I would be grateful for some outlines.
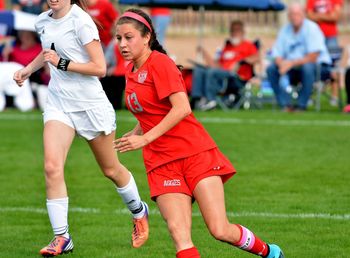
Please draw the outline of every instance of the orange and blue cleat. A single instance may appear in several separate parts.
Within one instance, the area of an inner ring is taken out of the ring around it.
[[[149,235],[148,214],[148,207],[146,203],[143,203],[145,208],[145,213],[143,217],[139,219],[133,219],[134,227],[132,235],[132,245],[134,248],[138,248],[142,246],[148,239]]]
[[[276,244],[273,244],[269,245],[269,255],[265,258],[284,258],[284,254],[283,253],[279,246],[275,245]]]
[[[66,238],[62,236],[55,236],[55,238],[45,247],[40,250],[40,254],[44,257],[52,257],[68,253],[72,252],[74,247],[71,237],[67,238]]]

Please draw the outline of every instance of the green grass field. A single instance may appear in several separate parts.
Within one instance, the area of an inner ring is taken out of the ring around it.
[[[231,113],[215,112],[197,114],[222,150],[230,158],[239,173],[225,185],[227,210],[231,220],[244,225],[269,242],[277,242],[283,249],[287,258],[350,258],[350,117],[335,112],[288,114],[272,111],[248,111]],[[66,177],[70,199],[70,230],[75,242],[75,252],[66,257],[102,258],[117,257],[123,258],[134,257],[166,258],[175,256],[174,249],[165,225],[157,211],[155,204],[150,201],[146,177],[140,152],[120,155],[120,159],[134,174],[143,198],[149,202],[152,213],[150,220],[150,238],[147,244],[137,251],[130,248],[131,221],[111,183],[102,176],[85,141],[77,137],[71,149],[66,166]],[[12,258],[39,257],[38,250],[51,239],[52,234],[45,208],[45,191],[43,171],[42,128],[41,114],[37,112],[22,114],[11,110],[0,114],[0,257]],[[193,238],[201,253],[203,258],[254,257],[228,245],[214,240],[209,234],[194,203]],[[132,128],[134,121],[127,111],[118,113],[118,136]]]

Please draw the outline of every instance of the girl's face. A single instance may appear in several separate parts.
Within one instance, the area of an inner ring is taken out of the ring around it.
[[[150,35],[149,33],[143,37],[140,31],[135,28],[134,24],[130,23],[124,23],[126,24],[117,25],[116,30],[116,37],[120,52],[126,61],[132,61],[136,60],[144,54],[149,48],[148,43],[150,39]]]
[[[67,6],[71,4],[71,0],[47,0],[47,2],[51,10],[52,9],[54,11],[58,11]]]

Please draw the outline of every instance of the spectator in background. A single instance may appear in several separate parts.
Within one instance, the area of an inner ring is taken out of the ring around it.
[[[18,30],[16,40],[13,46],[11,45],[7,45],[2,52],[2,60],[6,62],[15,62],[24,66],[26,66],[41,52],[42,48],[36,33],[31,31]],[[43,68],[37,72],[32,74],[30,78],[30,82],[35,82],[39,84],[47,84],[49,75],[48,69]]]
[[[330,49],[339,47],[337,38],[338,34],[337,27],[337,23],[341,16],[341,9],[343,4],[343,0],[308,0],[306,8],[307,10],[307,17],[311,20],[317,23],[322,31],[325,37],[326,46]]]
[[[24,66],[26,66],[41,52],[42,48],[40,43],[35,32],[29,31],[18,31],[17,34],[16,40],[13,46],[6,46],[2,53],[2,60],[9,62],[15,62]],[[29,81],[42,84],[43,76],[46,76],[43,74],[43,70],[40,70],[36,73],[32,74]]]
[[[7,45],[2,53],[2,60],[6,62],[10,62],[19,64],[24,67],[30,63],[42,50],[41,44],[40,43],[35,32],[29,31],[18,31],[14,45]],[[30,83],[29,89],[33,90],[38,107],[43,110],[46,100],[47,90],[47,86],[50,79],[49,69],[46,64],[42,69],[32,74],[29,79]],[[29,98],[29,94],[22,93],[21,97],[17,98],[17,101],[22,100],[23,102],[23,98]],[[13,73],[21,68],[17,67],[13,72]],[[24,90],[25,93],[29,90]],[[28,99],[28,104],[31,103]],[[10,67],[14,67],[13,65]]]
[[[347,103],[343,110],[346,113],[350,113],[350,68],[347,68],[345,75],[345,83],[347,99]]]
[[[100,37],[102,44],[102,45],[105,49],[109,44],[112,39],[112,29],[115,22],[118,16],[118,13],[114,7],[112,3],[107,0],[87,0],[87,5],[89,14],[98,22],[97,26],[98,28]]]
[[[115,110],[122,109],[122,102],[123,93],[125,89],[125,83],[126,85],[125,77],[126,67],[129,62],[125,62],[123,58],[115,41],[111,41],[107,48],[106,47],[105,56],[107,67],[107,73],[105,77],[101,79],[101,83],[104,90],[109,100],[112,104]]]
[[[208,66],[202,66],[198,65],[194,68],[192,90],[192,100],[194,108],[198,108],[204,111],[216,108],[217,104],[216,99],[216,95],[223,89],[224,85],[223,81],[226,79],[232,79],[231,87],[238,89],[244,87],[245,83],[253,76],[253,69],[252,65],[259,61],[259,55],[258,50],[254,44],[244,38],[244,26],[242,22],[237,20],[232,22],[230,26],[230,39],[226,40],[224,47],[216,59],[212,58],[204,48],[200,47],[198,49],[202,54],[205,61]]]
[[[48,9],[48,6],[46,0],[12,0],[12,9],[15,10],[19,10],[25,12],[31,13],[33,14],[37,14],[37,15],[44,11]]]
[[[160,44],[163,45],[165,40],[166,32],[171,20],[171,12],[169,8],[155,7],[150,9],[150,12],[153,24],[154,24],[157,35],[157,38]]]
[[[339,46],[337,36],[338,36],[337,23],[341,16],[341,9],[343,4],[343,0],[308,0],[306,8],[307,10],[307,15],[309,19],[317,23],[322,31],[325,37],[326,45],[329,51],[339,49]],[[332,85],[332,97],[329,103],[333,106],[337,106],[338,102],[338,87],[337,83],[333,81],[331,87]]]
[[[2,53],[4,61],[11,61],[19,63],[25,66],[29,64],[41,51],[42,49],[41,45],[38,40],[36,32],[26,31],[18,31],[17,34],[16,41],[13,46],[7,46]]]
[[[292,109],[288,88],[291,83],[294,84],[294,79],[299,79],[302,85],[298,97],[296,110],[306,110],[309,99],[312,93],[313,85],[316,79],[316,72],[319,64],[321,75],[321,80],[330,77],[330,70],[331,60],[325,44],[324,36],[317,24],[305,18],[304,8],[300,4],[294,3],[288,7],[288,16],[290,23],[284,26],[280,31],[272,51],[272,55],[275,61],[267,68],[267,75],[275,94],[278,103],[281,108],[288,111]]]

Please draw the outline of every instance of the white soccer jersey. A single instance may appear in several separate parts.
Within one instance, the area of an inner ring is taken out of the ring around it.
[[[77,63],[85,63],[89,62],[89,57],[84,46],[94,40],[99,40],[99,36],[97,28],[91,17],[77,5],[73,4],[70,11],[64,17],[57,19],[51,18],[52,11],[50,10],[39,15],[35,25],[36,30],[40,36],[43,49],[50,49],[52,43],[54,43],[55,49],[59,56]],[[49,101],[66,113],[91,109],[108,100],[102,88],[101,84],[96,76],[90,76],[72,72],[59,70],[49,63],[51,78],[49,85]]]

